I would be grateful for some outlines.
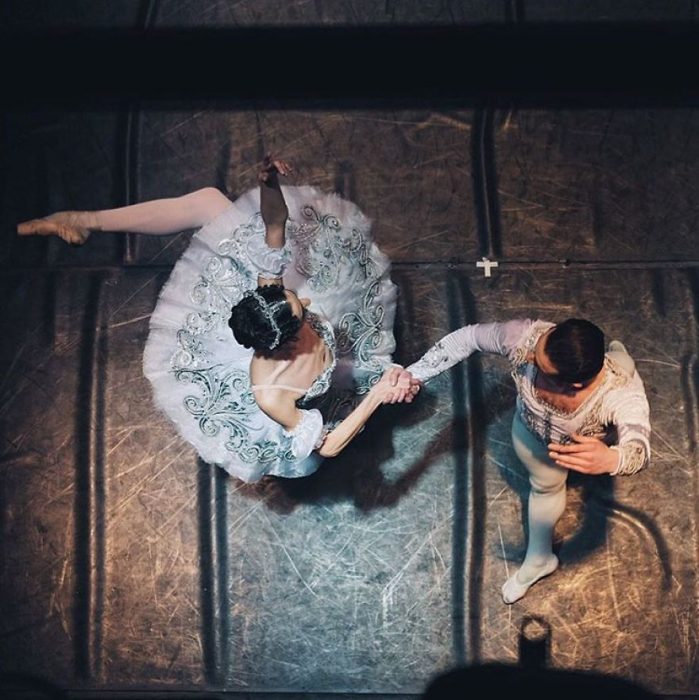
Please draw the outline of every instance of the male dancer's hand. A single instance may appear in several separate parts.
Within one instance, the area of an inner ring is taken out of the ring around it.
[[[566,445],[548,443],[549,457],[553,459],[557,465],[587,474],[596,475],[614,472],[618,466],[619,452],[608,447],[601,439],[573,433],[570,437],[576,442]]]
[[[410,403],[420,390],[421,382],[412,376],[410,372],[399,366],[393,366],[384,376],[388,379],[391,389],[386,391],[383,399],[383,403]]]

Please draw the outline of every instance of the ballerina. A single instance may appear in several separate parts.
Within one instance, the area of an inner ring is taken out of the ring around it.
[[[94,231],[123,231],[160,235],[199,228],[164,286],[150,321],[150,330],[144,353],[143,370],[152,385],[157,404],[204,460],[249,483],[266,476],[303,477],[315,471],[324,458],[340,454],[381,404],[412,400],[420,387],[401,366],[392,363],[396,288],[389,278],[389,261],[371,240],[369,222],[353,203],[310,187],[281,187],[279,180],[293,171],[286,161],[266,156],[258,176],[259,190],[250,190],[233,203],[216,188],[205,188],[181,197],[151,201],[110,210],[61,212],[18,224],[19,235],[55,235],[72,244],[84,244]]]

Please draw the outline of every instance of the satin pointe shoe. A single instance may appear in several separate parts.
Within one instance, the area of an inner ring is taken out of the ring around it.
[[[89,228],[84,225],[87,212],[64,211],[55,213],[43,218],[29,220],[18,224],[17,231],[19,235],[56,235],[68,243],[75,245],[83,245],[89,237],[91,232]]]

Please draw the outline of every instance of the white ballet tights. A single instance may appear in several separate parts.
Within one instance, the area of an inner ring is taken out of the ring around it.
[[[528,502],[528,520],[529,532],[526,554],[522,564],[518,571],[510,577],[503,587],[503,597],[506,603],[513,603],[525,594],[531,585],[541,578],[553,572],[558,567],[558,560],[552,550],[554,526],[564,512],[566,501],[566,482],[568,470],[557,466],[549,459],[547,447],[538,441],[525,426],[517,411],[513,420],[512,431],[513,446],[517,455],[528,470],[531,489]]]
[[[201,227],[225,211],[231,204],[230,200],[216,188],[209,187],[175,198],[159,199],[113,209],[87,212],[79,212],[78,223],[92,230],[133,232],[155,235],[166,235],[188,229]]]

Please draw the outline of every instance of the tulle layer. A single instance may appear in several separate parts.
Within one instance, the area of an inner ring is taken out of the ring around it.
[[[253,351],[237,344],[228,325],[231,307],[239,301],[246,290],[256,288],[258,269],[253,263],[265,234],[259,210],[259,191],[251,190],[235,201],[223,214],[198,230],[162,290],[150,322],[150,332],[144,352],[144,372],[152,384],[156,402],[205,461],[217,465],[244,481],[255,481],[267,474],[300,478],[318,469],[321,459],[310,443],[301,448],[283,428],[259,410],[250,389],[249,365]],[[286,242],[292,255],[283,278],[287,287],[312,300],[310,309],[331,323],[334,331],[337,363],[332,379],[332,389],[318,405],[327,424],[338,419],[353,404],[348,395],[360,396],[378,379],[396,347],[393,334],[397,290],[389,276],[389,260],[370,239],[370,222],[353,203],[310,187],[283,187],[289,213]]]

